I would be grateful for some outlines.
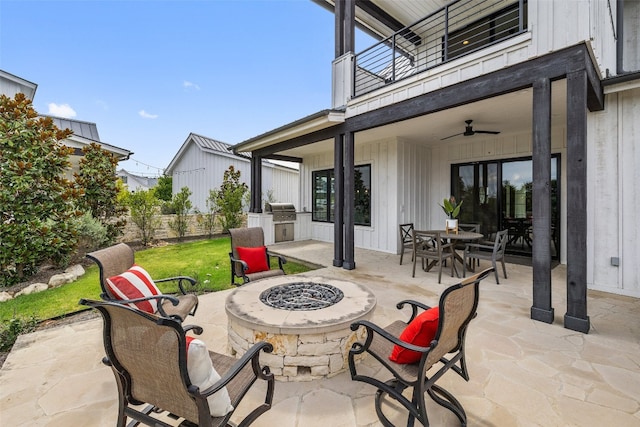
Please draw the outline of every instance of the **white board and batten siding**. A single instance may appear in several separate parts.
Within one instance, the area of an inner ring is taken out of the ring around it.
[[[398,223],[405,221],[412,221],[423,212],[429,196],[427,168],[429,149],[392,138],[362,144],[358,143],[356,134],[355,165],[371,165],[371,226],[356,225],[354,231],[354,246],[396,254],[399,247]],[[332,151],[305,157],[301,169],[301,197],[303,208],[312,209],[312,173],[319,170],[334,169],[334,160]],[[334,237],[334,223],[310,221],[311,232],[309,238],[333,243]]]
[[[191,143],[186,146],[170,172],[173,178],[172,193],[176,194],[185,186],[189,188],[192,193],[190,197],[193,207],[204,213],[207,209],[206,201],[209,196],[210,190],[219,189],[223,181],[225,171],[231,166],[240,171],[240,181],[250,186],[251,174],[250,160],[228,153],[211,150],[203,150],[197,143]],[[293,203],[297,208],[298,204],[298,195],[299,179],[297,170],[262,161],[262,199],[266,198],[269,191],[273,189],[273,196],[277,202]]]
[[[640,148],[638,141],[640,130],[640,88],[636,81],[635,88],[624,89],[624,84],[614,87],[608,87],[605,99],[606,105],[604,111],[589,114],[588,131],[587,163],[589,172],[587,179],[588,227],[587,244],[588,252],[588,288],[640,298],[640,259],[638,245],[640,241],[640,223],[637,216],[640,209]],[[619,266],[613,265],[612,258],[617,258]]]

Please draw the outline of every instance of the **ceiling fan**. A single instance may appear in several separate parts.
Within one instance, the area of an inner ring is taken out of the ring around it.
[[[497,131],[475,130],[473,130],[473,128],[471,124],[473,120],[470,120],[470,119],[465,121],[466,124],[464,132],[452,135],[449,136],[441,139],[442,140],[448,139],[454,137],[462,135],[467,136],[471,136],[475,134],[498,134],[501,132]]]

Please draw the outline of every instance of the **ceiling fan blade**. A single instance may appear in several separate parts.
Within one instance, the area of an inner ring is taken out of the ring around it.
[[[476,130],[475,133],[488,134],[498,134],[501,132],[499,131],[490,131]]]
[[[457,134],[451,135],[444,138],[441,138],[441,140],[444,140],[458,136],[465,134],[463,133],[459,133]]]

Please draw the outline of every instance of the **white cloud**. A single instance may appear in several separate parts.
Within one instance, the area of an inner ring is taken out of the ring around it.
[[[189,81],[185,81],[183,82],[183,86],[185,89],[189,89],[200,90],[200,89],[199,85]]]
[[[154,114],[147,113],[145,110],[140,110],[138,114],[143,118],[150,119],[154,119],[158,118],[158,115]]]
[[[54,103],[48,103],[48,114],[60,117],[67,118],[71,118],[76,116],[78,114],[67,104],[63,104],[59,105]]]

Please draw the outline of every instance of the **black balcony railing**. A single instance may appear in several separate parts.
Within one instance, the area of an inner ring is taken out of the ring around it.
[[[383,86],[411,76],[486,47],[526,31],[527,13],[527,0],[513,0],[509,2],[502,0],[458,0],[450,3],[441,9],[398,31],[386,39],[357,54],[354,63],[354,96],[365,94]]]

